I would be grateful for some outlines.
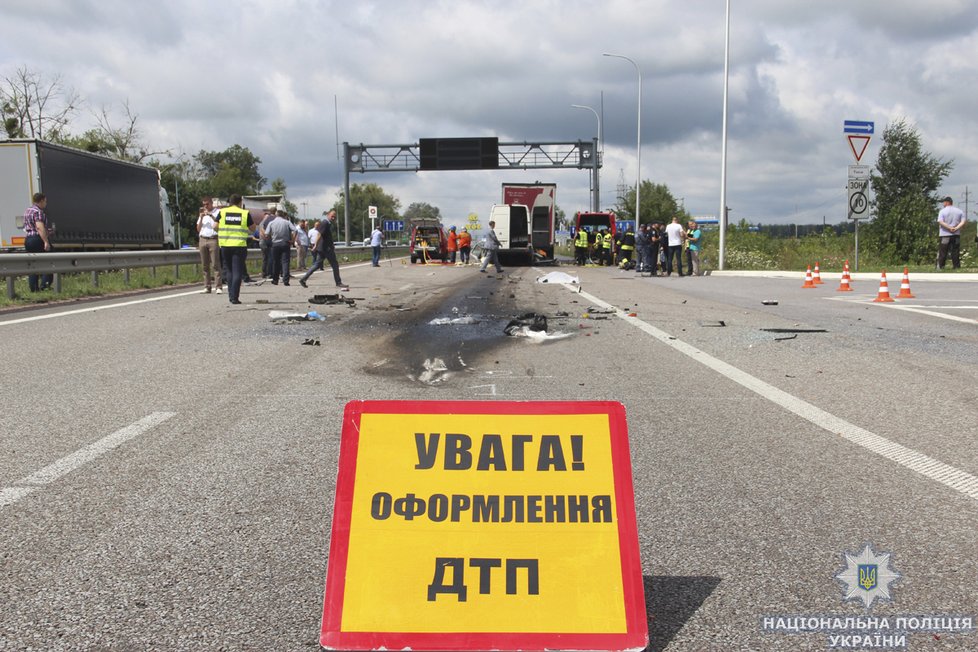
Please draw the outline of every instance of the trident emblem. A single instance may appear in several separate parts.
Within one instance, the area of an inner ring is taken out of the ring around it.
[[[877,580],[878,564],[860,564],[858,567],[858,582],[860,587],[868,592],[877,587]]]

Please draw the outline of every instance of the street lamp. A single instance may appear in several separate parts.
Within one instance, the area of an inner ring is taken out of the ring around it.
[[[725,269],[725,257],[727,218],[726,195],[727,165],[728,93],[729,63],[730,13],[730,0],[726,0],[725,33],[724,70],[722,132],[721,165],[721,188],[719,224],[718,266],[721,271]]]
[[[638,229],[640,225],[640,196],[641,174],[641,124],[642,102],[642,76],[641,71],[637,63],[630,58],[620,54],[604,53],[602,56],[620,58],[629,61],[635,68],[638,74],[638,108],[637,131],[637,161],[638,169],[636,189],[636,204],[635,211],[636,223],[635,228]]]
[[[597,139],[595,142],[594,160],[592,162],[593,168],[592,172],[593,176],[592,183],[592,210],[597,213],[600,209],[599,192],[599,180],[600,144],[602,141],[602,126],[600,116],[596,110],[590,106],[572,104],[571,108],[584,109],[591,111],[595,116],[597,120]]]

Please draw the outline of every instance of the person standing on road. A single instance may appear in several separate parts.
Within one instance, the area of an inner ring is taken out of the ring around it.
[[[381,250],[383,242],[383,231],[381,230],[379,225],[375,225],[370,237],[370,244],[372,248],[372,266],[379,267],[380,265]]]
[[[644,225],[638,229],[635,237],[636,247],[637,273],[643,273],[648,265],[648,259],[650,247],[649,225]]]
[[[650,228],[650,233],[649,237],[650,245],[650,250],[648,263],[649,267],[650,276],[659,276],[658,272],[663,233],[661,223],[657,222],[653,222]]]
[[[495,223],[493,220],[488,223],[489,229],[485,239],[485,246],[486,254],[482,265],[479,271],[485,273],[486,269],[490,262],[494,264],[497,274],[502,274],[503,270],[500,264],[498,255],[501,244],[497,236],[494,231]]]
[[[582,227],[578,227],[575,239],[575,263],[582,266],[586,264],[588,256],[588,232]]]
[[[470,265],[471,239],[471,235],[464,226],[458,236],[458,243],[460,262],[459,264],[466,265]]]
[[[295,244],[297,253],[296,258],[297,265],[296,270],[300,270],[305,269],[307,254],[309,250],[310,242],[307,221],[304,219],[299,222],[296,232]]]
[[[939,228],[939,248],[937,265],[938,269],[943,270],[949,253],[950,253],[953,269],[960,269],[960,232],[966,223],[966,218],[963,212],[953,205],[952,197],[947,196],[942,200],[944,205],[938,216],[937,221]]]
[[[238,194],[232,194],[229,199],[230,205],[220,210],[218,216],[218,240],[225,269],[229,270],[228,286],[229,302],[235,305],[242,303],[239,298],[241,285],[246,273],[245,269],[247,256],[249,235],[254,226],[250,212],[242,207],[242,196]]]
[[[267,231],[268,226],[276,217],[275,210],[267,210],[258,228],[259,245],[262,258],[261,278],[270,278],[272,274],[273,260],[271,252],[271,240]]]
[[[448,262],[452,264],[456,263],[456,256],[458,240],[455,226],[451,226],[447,237],[446,250],[449,258]]]
[[[674,216],[671,223],[665,227],[665,231],[667,238],[666,269],[666,275],[671,276],[673,269],[673,262],[674,258],[677,272],[680,277],[684,276],[682,268],[682,250],[683,240],[685,233],[682,226],[679,222],[679,216]]]
[[[319,236],[316,241],[313,264],[305,273],[299,282],[302,287],[307,287],[306,281],[318,268],[323,270],[323,260],[328,261],[331,266],[335,283],[338,288],[345,289],[349,287],[341,281],[338,262],[335,253],[335,246],[332,231],[332,224],[336,218],[336,209],[331,209],[325,215],[326,219],[320,221],[316,226]]]
[[[701,232],[695,220],[689,220],[686,232],[685,241],[687,248],[686,254],[687,260],[687,275],[696,276],[700,276]]]
[[[199,212],[196,228],[198,235],[198,246],[205,283],[205,293],[212,293],[212,277],[216,277],[216,290],[218,294],[222,293],[222,264],[220,258],[220,247],[218,246],[216,212],[213,205],[213,199],[209,196],[204,196],[202,200],[202,205]]]
[[[284,210],[278,210],[276,217],[266,226],[266,233],[271,244],[270,252],[272,265],[272,284],[277,286],[280,275],[285,286],[290,285],[290,273],[291,251],[297,229],[291,222]]]
[[[23,219],[23,228],[25,232],[24,248],[27,253],[37,253],[48,252],[52,251],[50,225],[44,211],[47,203],[46,195],[39,192],[32,195],[32,205],[25,212]],[[53,275],[44,275],[30,274],[28,278],[29,291],[34,292],[47,289],[53,284]]]

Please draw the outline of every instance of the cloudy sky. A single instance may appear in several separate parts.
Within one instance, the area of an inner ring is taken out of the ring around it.
[[[4,0],[0,25],[0,76],[24,66],[50,77],[59,74],[92,108],[132,106],[149,146],[191,153],[242,144],[261,158],[264,177],[286,179],[290,199],[313,214],[332,204],[344,178],[338,143],[413,144],[421,138],[495,136],[505,142],[590,140],[598,132],[596,116],[571,104],[590,105],[603,115],[604,167],[601,174],[602,206],[613,205],[619,183],[635,184],[638,75],[628,61],[601,56],[604,51],[627,55],[641,67],[643,78],[641,177],[667,185],[693,215],[717,215],[720,200],[724,0],[453,0],[306,1],[302,0],[168,0]],[[885,124],[903,118],[916,127],[927,151],[956,163],[942,190],[963,205],[965,189],[978,190],[978,0],[732,0],[727,200],[733,220],[774,223],[837,223],[845,218],[846,166],[854,162],[842,132],[844,119],[875,121],[877,134],[862,161],[875,163]],[[438,206],[449,223],[473,213],[484,215],[499,198],[501,182],[558,182],[558,205],[569,213],[589,206],[589,174],[575,170],[353,174],[350,183],[379,183],[405,206],[419,200]],[[85,110],[76,117],[79,132],[92,119]]]

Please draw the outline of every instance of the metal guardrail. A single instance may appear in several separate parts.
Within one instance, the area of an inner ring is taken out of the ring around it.
[[[14,279],[19,276],[34,274],[55,274],[54,290],[60,293],[60,274],[67,273],[89,272],[93,273],[93,284],[98,285],[97,272],[120,270],[125,270],[127,275],[129,269],[140,268],[149,268],[173,265],[178,276],[179,265],[200,264],[200,255],[198,249],[180,249],[178,250],[151,251],[79,252],[59,252],[0,254],[0,277],[6,277],[7,298],[14,298]]]
[[[98,272],[124,270],[127,283],[129,270],[137,268],[152,268],[173,265],[178,278],[180,265],[200,265],[200,251],[196,248],[156,251],[60,252],[0,254],[0,278],[6,278],[7,298],[14,299],[14,278],[34,274],[54,274],[54,291],[61,292],[60,274],[86,272],[92,273],[93,285],[98,286]],[[371,247],[356,243],[347,247],[341,243],[337,245],[338,252],[351,251],[364,252]],[[389,251],[408,248],[406,246],[384,247]],[[294,249],[290,255],[296,256]]]

